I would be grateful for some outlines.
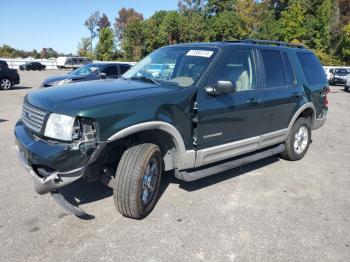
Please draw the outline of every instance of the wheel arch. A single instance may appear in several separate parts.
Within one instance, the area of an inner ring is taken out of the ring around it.
[[[184,142],[182,137],[178,130],[172,125],[168,123],[161,121],[151,121],[130,126],[126,128],[119,131],[107,139],[108,142],[115,142],[124,139],[131,138],[134,136],[138,136],[141,141],[148,142],[153,142],[159,145],[165,154],[163,158],[165,166],[165,170],[178,169],[186,169],[194,167],[195,159],[195,150],[186,150]],[[164,152],[164,150],[170,149],[170,152]]]
[[[316,117],[316,110],[314,106],[311,102],[310,102],[303,104],[296,112],[293,116],[289,124],[288,129],[290,131],[295,122],[301,117],[311,118],[310,119],[310,128],[312,128],[314,124]]]

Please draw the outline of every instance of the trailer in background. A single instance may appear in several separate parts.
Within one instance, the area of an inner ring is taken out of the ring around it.
[[[57,67],[59,69],[76,69],[86,64],[91,63],[91,59],[90,58],[82,57],[58,57],[56,61]]]

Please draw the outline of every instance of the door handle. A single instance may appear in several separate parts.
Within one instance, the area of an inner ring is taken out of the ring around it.
[[[259,104],[260,102],[261,104],[261,100],[260,100],[256,98],[250,98],[252,99],[248,99],[246,102],[246,104],[255,105]]]

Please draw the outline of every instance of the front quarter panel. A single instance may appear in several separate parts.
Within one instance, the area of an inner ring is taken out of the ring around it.
[[[186,149],[192,149],[192,104],[196,94],[196,90],[195,86],[190,88],[184,89],[157,94],[143,96],[127,100],[119,101],[105,105],[98,106],[94,108],[90,108],[79,115],[92,118],[97,121],[100,140],[107,140],[118,132],[128,127],[142,123],[154,121],[162,121],[173,125],[180,133],[185,144]]]

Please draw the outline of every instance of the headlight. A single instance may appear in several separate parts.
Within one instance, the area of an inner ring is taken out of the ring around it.
[[[81,149],[86,149],[95,147],[97,142],[97,130],[95,122],[91,119],[78,117],[74,117],[52,113],[49,118],[46,124],[44,135],[47,137],[53,138],[58,140],[67,141],[79,140],[84,143],[80,144]]]
[[[67,84],[71,82],[73,80],[71,79],[66,79],[62,80],[59,80],[52,83],[53,85],[57,85],[58,86]]]
[[[65,141],[71,141],[73,140],[73,136],[75,117],[74,117],[52,113],[51,113],[47,121],[44,134],[47,137]]]

